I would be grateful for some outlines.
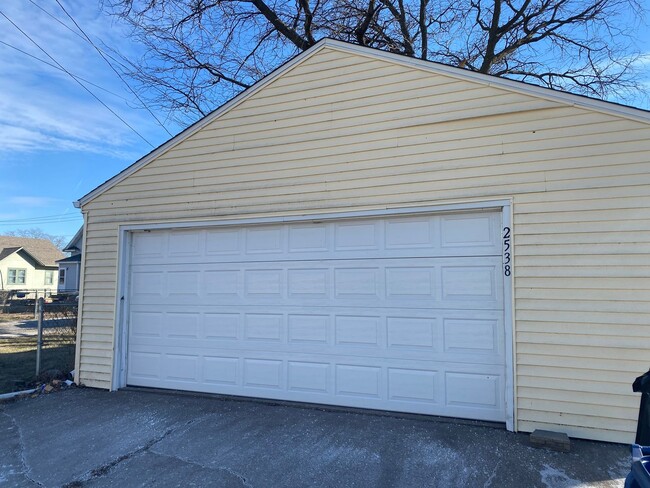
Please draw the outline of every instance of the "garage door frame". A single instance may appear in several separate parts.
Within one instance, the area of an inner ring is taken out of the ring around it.
[[[211,220],[155,222],[119,225],[118,268],[118,287],[116,296],[115,313],[113,371],[111,389],[113,391],[126,386],[126,373],[128,334],[128,304],[125,299],[128,295],[129,251],[131,247],[131,237],[133,231],[160,230],[253,225],[281,223],[307,222],[329,220],[344,220],[368,217],[383,217],[458,212],[476,210],[501,210],[503,230],[512,228],[512,200],[493,200],[466,203],[415,207],[401,207],[373,210],[300,215],[291,215],[255,218]],[[506,257],[505,238],[502,234],[502,258],[504,313],[506,370],[505,375],[505,403],[506,429],[514,431],[516,407],[515,403],[514,338],[513,318],[514,314],[513,287],[514,269],[512,265],[514,254],[512,244],[512,232],[509,232],[508,244],[509,274],[505,273]]]

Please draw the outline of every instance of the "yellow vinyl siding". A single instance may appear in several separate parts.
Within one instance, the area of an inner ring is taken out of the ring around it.
[[[83,274],[83,295],[80,306],[82,319],[80,356],[79,360],[80,378],[83,383],[91,387],[105,388],[110,385],[112,370],[112,352],[113,348],[115,296],[117,273],[116,267],[117,257],[117,226],[113,224],[97,224],[89,215],[85,238],[85,270]]]
[[[525,431],[543,427],[593,439],[627,442],[633,439],[638,397],[631,392],[631,381],[647,368],[650,327],[650,124],[593,110],[379,60],[324,48],[82,207],[89,215],[82,320],[81,381],[91,386],[110,388],[111,378],[119,224],[142,222],[176,222],[404,207],[507,198],[513,198],[515,265],[516,428]]]

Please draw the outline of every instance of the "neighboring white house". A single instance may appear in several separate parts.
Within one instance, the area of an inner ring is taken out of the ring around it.
[[[64,256],[49,240],[7,236],[0,236],[0,290],[12,290],[31,291],[35,290],[51,292],[56,291],[58,271],[56,261]]]
[[[512,430],[548,429],[583,438],[623,442],[634,440],[639,398],[630,388],[635,377],[647,370],[650,359],[650,112],[330,40],[323,40],[76,202],[84,216],[84,246],[77,361],[78,381],[92,387],[115,389],[128,385],[166,388],[499,421]]]
[[[83,227],[80,228],[72,239],[62,251],[70,253],[68,257],[57,261],[58,267],[58,280],[57,293],[62,294],[76,294],[79,290],[80,276],[81,258],[83,242]]]

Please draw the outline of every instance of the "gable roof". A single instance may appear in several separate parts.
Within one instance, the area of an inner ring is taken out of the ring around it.
[[[580,95],[573,94],[519,81],[476,72],[431,61],[423,60],[328,38],[324,38],[307,50],[299,54],[247,89],[161,145],[113,177],[103,183],[73,203],[76,208],[81,207],[128,177],[153,160],[194,134],[238,105],[289,71],[294,67],[326,48],[386,61],[404,66],[454,78],[459,80],[468,81],[582,108],[650,124],[650,111]]]
[[[81,260],[81,254],[77,254],[72,256],[58,260],[56,264],[61,263],[80,262]]]
[[[8,247],[4,249],[0,248],[0,261],[12,254],[21,250],[23,248],[21,247]]]
[[[81,226],[74,236],[67,245],[63,248],[63,252],[81,252],[82,248],[82,244],[81,240],[83,233],[83,226]]]
[[[56,267],[56,261],[65,257],[63,253],[47,239],[37,239],[20,237],[6,236],[0,236],[0,260],[10,255],[21,250],[26,252],[36,260],[39,265],[46,267]]]

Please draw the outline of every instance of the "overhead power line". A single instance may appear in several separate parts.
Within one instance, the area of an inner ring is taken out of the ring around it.
[[[19,222],[27,224],[28,223],[38,223],[48,221],[58,221],[62,219],[69,219],[71,220],[80,219],[83,217],[81,215],[77,214],[61,213],[63,214],[47,215],[43,216],[29,217],[9,219],[0,219],[0,224],[9,223],[13,224]]]
[[[145,103],[133,88],[129,84],[104,54],[102,50],[97,46],[72,16],[64,7],[59,0],[55,0],[61,9],[74,24],[83,35],[85,39],[97,52],[130,91],[163,129],[167,132],[169,136],[174,136],[164,125]]]
[[[64,71],[58,66],[30,53],[8,43],[4,41],[0,40],[0,44],[2,44],[19,52],[51,67],[60,71]],[[104,91],[127,102],[130,101],[122,96],[114,92],[92,82],[82,77],[75,75],[78,79],[88,84]]]
[[[83,219],[79,218],[71,218],[64,218],[47,220],[35,221],[14,220],[12,221],[0,221],[0,227],[25,226],[37,226],[49,224],[69,223],[74,222],[79,222]]]
[[[0,14],[8,21],[50,59],[58,66],[86,91],[117,118],[144,141],[153,148],[155,146],[150,142],[139,132],[105,103],[86,86],[80,81],[62,65],[43,48],[31,37],[24,31],[12,20],[3,12],[0,10]]]
[[[29,0],[32,4],[43,12],[55,21],[64,27],[78,37],[86,42],[87,42],[83,35],[78,32],[57,17],[41,6],[33,0]],[[107,56],[114,62],[118,64],[125,69],[129,67],[106,51],[102,50],[103,53]]]

